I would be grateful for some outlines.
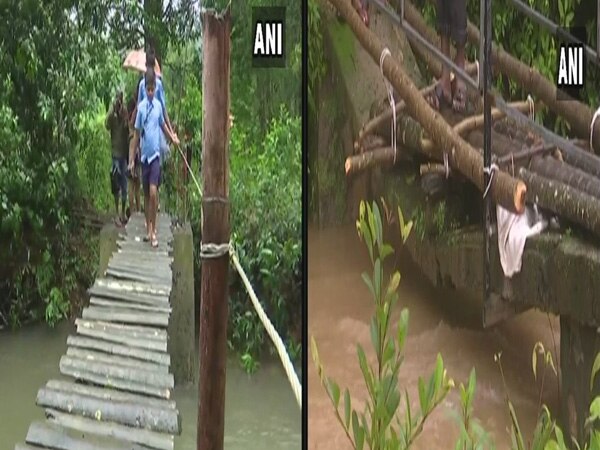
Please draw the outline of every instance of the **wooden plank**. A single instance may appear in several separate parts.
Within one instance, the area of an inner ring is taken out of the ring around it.
[[[163,365],[170,365],[170,355],[167,353],[153,351],[105,341],[86,337],[70,335],[67,339],[67,345],[77,347],[101,351],[110,354],[128,357],[140,360],[154,362]]]
[[[63,413],[59,411],[51,409],[46,409],[46,416],[49,422],[67,428],[73,429],[86,434],[88,433],[112,438],[130,442],[142,445],[152,449],[161,450],[174,450],[174,436],[163,434],[148,430],[143,430],[108,422],[103,422]]]
[[[120,280],[124,280],[142,282],[150,283],[158,281],[164,282],[165,279],[158,279],[155,277],[143,275],[121,270],[117,270],[109,268],[105,272],[106,276],[111,276]]]
[[[156,398],[131,393],[108,388],[93,386],[70,381],[60,380],[49,380],[46,384],[46,388],[53,390],[74,394],[80,394],[84,396],[93,397],[103,400],[119,403],[128,403],[149,406],[161,409],[176,409],[176,405],[175,401]]]
[[[162,399],[171,399],[171,390],[166,388],[161,388],[154,386],[144,385],[127,380],[119,379],[91,372],[87,370],[78,370],[72,367],[64,365],[60,367],[60,373],[66,376],[72,377],[76,380],[95,384],[95,385],[137,394],[142,394]]]
[[[130,281],[122,281],[103,277],[96,279],[95,284],[97,286],[104,287],[108,289],[144,294],[169,297],[171,289],[171,284],[145,283]]]
[[[124,301],[130,303],[142,304],[150,306],[165,307],[169,305],[169,296],[162,296],[143,294],[121,290],[110,289],[100,286],[93,286],[88,289],[88,295],[93,296]]]
[[[36,404],[41,407],[55,409],[89,418],[133,427],[178,435],[181,431],[179,411],[171,409],[165,409],[132,403],[108,401],[86,396],[43,388],[38,391]]]
[[[117,366],[130,367],[164,373],[169,373],[169,366],[148,362],[145,362],[129,358],[118,356],[110,355],[106,353],[82,349],[75,347],[68,347],[66,355],[68,356],[85,360],[95,361]]]
[[[96,329],[82,327],[78,327],[78,333],[83,336],[95,338],[110,342],[126,345],[132,347],[149,350],[160,352],[167,352],[167,343],[148,339],[147,337],[136,338],[125,335],[116,335],[109,332],[96,330]]]
[[[85,437],[83,433],[67,429],[59,425],[47,421],[43,422],[37,421],[31,424],[27,433],[26,442],[33,445],[58,450],[145,450],[142,446],[129,443],[125,441],[113,439],[99,439],[93,440]]]
[[[104,331],[109,331],[116,334],[125,334],[132,337],[139,338],[143,337],[151,340],[162,341],[167,341],[167,333],[165,330],[149,326],[117,324],[103,321],[91,321],[79,318],[74,322],[78,327],[89,328]]]
[[[162,313],[136,310],[125,308],[114,308],[98,306],[91,306],[82,310],[82,319],[94,320],[118,323],[135,324],[167,327],[169,323],[169,313]]]
[[[105,377],[109,380],[105,385],[109,385],[118,379],[155,387],[173,389],[174,387],[174,378],[172,374],[154,370],[140,369],[135,367],[110,365],[100,361],[94,361],[65,355],[61,357],[59,366],[61,370],[76,372],[86,372]]]
[[[169,306],[155,306],[140,304],[124,301],[112,300],[104,299],[96,297],[90,297],[90,304],[93,305],[111,308],[120,309],[127,309],[139,311],[156,312],[171,314],[172,308]]]

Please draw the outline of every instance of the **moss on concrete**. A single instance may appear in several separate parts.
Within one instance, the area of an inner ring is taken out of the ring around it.
[[[168,330],[172,372],[177,384],[195,383],[197,379],[198,368],[197,364],[198,356],[195,350],[195,313],[194,290],[193,239],[190,224],[186,223],[185,225],[174,228],[172,249],[173,257],[173,285],[171,295],[171,301],[172,311]]]
[[[100,231],[99,248],[99,257],[98,276],[102,276],[106,270],[110,259],[113,253],[118,250],[117,241],[119,234],[119,229],[113,224],[111,223],[104,226]]]

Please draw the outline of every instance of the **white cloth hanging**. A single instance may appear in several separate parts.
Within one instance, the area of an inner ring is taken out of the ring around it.
[[[516,273],[520,272],[522,265],[522,256],[524,249],[526,239],[542,232],[548,225],[547,221],[528,206],[524,214],[514,214],[498,205],[497,206],[498,245],[501,264],[506,277],[510,278]]]

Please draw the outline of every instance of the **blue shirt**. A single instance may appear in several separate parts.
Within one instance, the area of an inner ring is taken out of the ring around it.
[[[154,97],[156,99],[158,99],[161,104],[163,111],[167,110],[166,109],[165,97],[163,85],[161,79],[158,77],[156,77],[156,83]],[[145,78],[142,79],[139,85],[138,96],[138,105],[145,99],[147,98],[147,95],[145,87]]]
[[[161,103],[154,97],[151,103],[146,97],[139,105],[135,122],[135,127],[141,134],[143,133],[141,149],[141,162],[149,164],[156,158],[160,156],[160,145],[161,127],[165,124]]]

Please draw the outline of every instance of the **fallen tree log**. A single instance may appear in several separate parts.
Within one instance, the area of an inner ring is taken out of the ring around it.
[[[460,135],[464,135],[475,129],[482,127],[484,123],[484,114],[468,117],[454,126],[454,131]],[[528,102],[515,102],[508,105],[522,112],[528,110],[530,106]],[[435,145],[430,139],[425,139],[420,145],[424,152],[430,153]],[[500,110],[492,107],[491,112],[492,121],[496,121],[506,115]]]
[[[401,148],[397,148],[397,152],[395,153],[392,147],[386,146],[388,147],[380,147],[372,150],[348,157],[345,162],[345,171],[346,175],[349,175],[364,171],[375,166],[386,166],[394,164],[394,158],[396,163],[407,160],[406,151]]]
[[[600,200],[600,179],[567,164],[550,157],[536,157],[531,160],[530,170],[546,178],[561,182]]]
[[[482,155],[459,136],[454,131],[446,122],[443,117],[432,109],[408,76],[392,58],[384,58],[382,66],[383,73],[406,103],[406,109],[410,115],[416,119],[440,149],[429,156],[438,160],[442,160],[442,149],[446,147],[451,149],[448,153],[449,162],[452,168],[466,176],[483,192],[485,188],[484,184],[483,161]],[[496,203],[511,211],[520,213],[524,211],[525,184],[503,172],[499,172],[491,181],[490,194]],[[363,46],[375,61],[379,62],[380,56],[385,48],[377,36],[368,29],[355,12],[350,3],[344,0],[330,0],[343,17]]]
[[[527,196],[529,200],[550,211],[599,235],[600,235],[600,202],[594,197],[578,190],[566,184],[540,176],[522,167],[519,172],[522,179],[527,183],[528,189]]]
[[[587,105],[578,101],[561,101],[557,96],[557,89],[553,82],[549,80],[536,69],[528,66],[492,42],[491,56],[493,69],[498,70],[520,84],[524,89],[537,97],[555,113],[564,118],[571,126],[573,131],[578,137],[589,139],[593,110]],[[429,27],[419,12],[409,0],[404,2],[404,17],[416,30],[431,42],[435,42],[431,37],[436,36],[435,31]],[[468,40],[478,48],[480,36],[480,32],[476,26],[469,21],[467,28]],[[594,125],[593,141],[597,148],[596,153],[600,153],[600,121],[596,121]]]

